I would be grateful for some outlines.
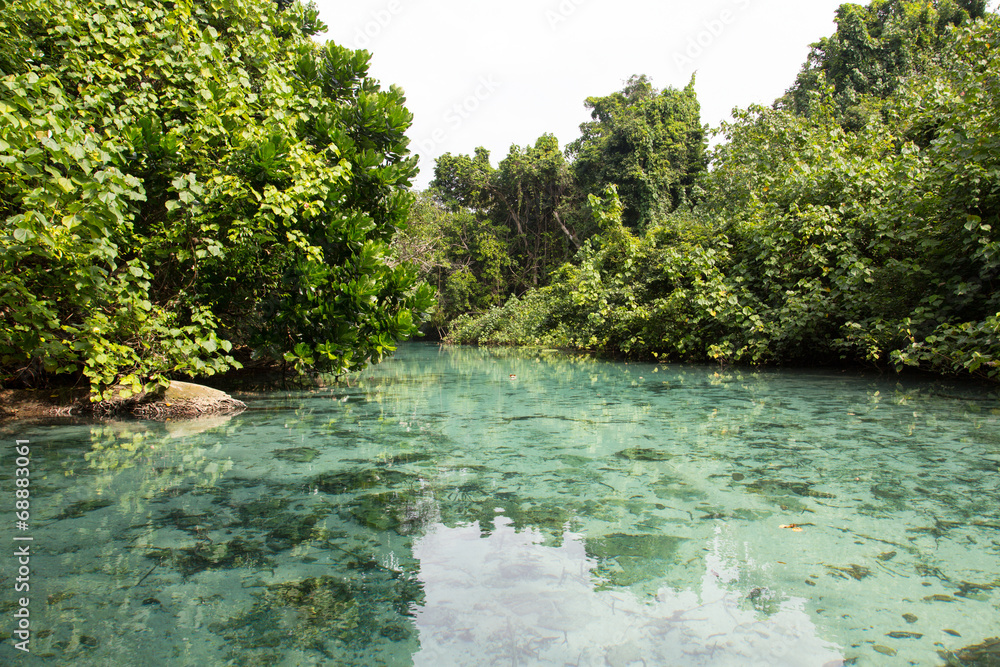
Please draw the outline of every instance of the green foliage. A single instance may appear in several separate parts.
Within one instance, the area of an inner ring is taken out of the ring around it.
[[[513,346],[556,345],[548,343],[556,337],[548,329],[550,318],[551,298],[547,287],[528,292],[522,300],[513,295],[501,306],[496,307],[477,317],[467,314],[460,315],[452,323],[449,333],[449,338],[467,343],[486,345],[509,345]]]
[[[520,279],[513,284],[514,291],[520,291],[529,286],[544,285],[548,272],[570,257],[579,245],[577,234],[564,224],[563,217],[572,217],[571,208],[577,195],[569,170],[556,138],[551,135],[544,135],[537,140],[534,146],[524,147],[512,146],[506,158],[500,162],[489,189],[491,219],[508,230],[507,242],[513,250],[514,266]]]
[[[25,27],[24,17],[15,4],[9,0],[0,0],[0,76],[26,70],[28,54],[23,42],[23,31]]]
[[[642,229],[652,221],[695,199],[694,189],[698,177],[705,169],[705,131],[700,121],[700,108],[694,89],[694,78],[684,90],[668,88],[658,92],[645,76],[633,76],[622,91],[603,97],[589,97],[585,105],[592,110],[593,121],[581,125],[581,137],[570,144],[566,151],[573,161],[573,170],[579,189],[589,194],[601,192],[609,185],[616,184],[624,205],[624,222],[629,228]]]
[[[905,77],[929,65],[948,28],[984,16],[986,0],[875,0],[868,5],[844,4],[836,11],[837,30],[835,34],[814,44],[806,63],[785,100],[799,114],[808,114],[811,95],[822,91],[828,85],[833,87],[838,117],[848,129],[857,129],[865,125],[881,108],[880,102],[894,94]]]
[[[5,52],[24,52],[31,71],[10,71],[0,81],[0,277],[0,368],[28,383],[46,374],[83,373],[98,394],[117,381],[136,386],[176,374],[209,375],[236,365],[230,353],[238,345],[258,356],[337,373],[358,369],[392,351],[397,340],[411,335],[430,304],[430,289],[418,282],[413,268],[392,258],[388,243],[404,221],[412,199],[406,190],[415,171],[404,134],[412,119],[400,89],[383,90],[366,74],[369,53],[309,40],[321,28],[315,8],[231,0],[200,3],[116,0],[85,6],[76,0],[18,3],[19,24],[3,21]]]
[[[899,365],[917,366],[943,373],[967,373],[982,378],[995,380],[1000,374],[1000,312],[978,321],[939,325],[931,334],[918,339],[909,329],[905,330],[908,336],[909,345],[892,353],[894,361]],[[910,325],[910,321],[903,321],[904,326]]]
[[[448,152],[437,159],[435,165],[435,177],[431,184],[438,193],[447,207],[452,210],[466,209],[471,210],[480,210],[489,206],[489,198],[490,180],[494,177],[495,170],[490,163],[489,151],[479,146],[475,151],[473,156],[463,155],[454,156]]]
[[[1000,95],[1000,18],[994,16],[953,32],[934,69],[910,81],[900,106],[906,143],[902,150],[900,188],[888,233],[905,239],[910,252],[897,258],[898,270],[918,279],[920,298],[903,324],[909,345],[894,356],[899,363],[926,366],[939,371],[971,372],[993,378],[1000,377],[997,318],[1000,313],[1000,295],[995,288],[1000,276]]]
[[[449,322],[462,313],[481,312],[500,303],[507,287],[505,276],[509,274],[511,259],[504,240],[503,230],[467,210],[452,210],[445,206],[434,191],[419,194],[410,214],[406,230],[393,241],[393,249],[400,259],[417,267],[423,279],[437,288],[437,302],[428,323],[439,332],[447,328]]]
[[[437,159],[432,189],[419,197],[406,231],[395,244],[400,255],[420,266],[422,276],[437,287],[439,300],[431,324],[441,332],[459,314],[484,311],[503,302],[511,295],[545,283],[549,272],[571,257],[580,243],[579,236],[593,225],[577,211],[579,194],[574,187],[566,161],[555,138],[546,134],[529,147],[512,146],[506,158],[494,169],[487,150],[478,147],[473,156],[446,154]]]
[[[488,151],[478,147],[474,156],[445,154],[437,160],[432,187],[447,207],[454,212],[463,211],[475,215],[482,225],[489,227],[495,240],[483,252],[494,258],[489,273],[482,278],[496,287],[494,297],[498,299],[544,283],[549,272],[571,256],[580,243],[574,207],[579,196],[556,138],[545,134],[529,147],[511,146],[509,153],[495,170],[490,164]],[[501,263],[500,254],[509,261]]]
[[[584,244],[572,262],[555,272],[550,283],[482,316],[458,321],[450,339],[456,342],[553,346],[643,357],[752,363],[813,363],[852,361],[899,368],[908,365],[939,372],[1000,378],[1000,254],[1000,84],[1000,19],[992,15],[950,30],[926,57],[924,71],[897,83],[876,114],[852,131],[844,128],[840,92],[830,85],[809,94],[807,115],[785,107],[751,107],[722,129],[726,140],[713,152],[713,171],[704,178],[705,199],[693,209],[655,218],[640,237],[632,234],[623,222],[623,208],[614,189],[589,199],[598,233]]]
[[[546,286],[553,271],[572,257],[590,237],[601,232],[622,242],[631,237],[626,228],[633,228],[692,199],[695,183],[705,169],[704,132],[699,120],[699,108],[692,84],[683,91],[655,91],[645,77],[633,77],[624,91],[605,98],[590,98],[586,105],[594,110],[594,122],[582,125],[583,136],[563,153],[555,137],[543,134],[532,146],[514,146],[495,169],[486,150],[479,147],[472,156],[446,154],[437,159],[430,200],[437,200],[438,212],[429,217],[418,213],[403,245],[422,249],[423,256],[437,258],[423,265],[425,277],[437,284],[440,301],[434,323],[440,331],[459,314],[480,312],[532,289]],[[608,187],[614,188],[616,211],[591,208]],[[614,218],[614,230],[600,230]]]
[[[457,320],[448,338],[453,341],[505,345],[530,345],[591,350],[604,353],[643,356],[668,352],[677,358],[693,359],[713,337],[713,310],[717,310],[727,298],[719,267],[727,262],[726,254],[705,246],[707,229],[705,222],[688,214],[679,214],[637,238],[622,225],[622,207],[614,187],[608,187],[604,198],[591,197],[591,210],[603,232],[584,243],[573,264],[566,264],[555,273],[550,285],[509,300],[502,309],[494,309],[480,317]]]

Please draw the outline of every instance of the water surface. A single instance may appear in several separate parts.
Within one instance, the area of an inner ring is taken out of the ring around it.
[[[31,440],[32,519],[28,532],[4,527],[5,541],[31,536],[31,654],[14,650],[15,561],[3,555],[0,663],[71,665],[732,665],[945,664],[946,657],[1000,633],[1000,402],[983,387],[890,379],[837,372],[761,372],[704,367],[612,363],[547,354],[411,345],[350,382],[319,389],[240,395],[252,408],[239,416],[190,422],[48,423],[6,426],[0,482],[13,489],[14,439]]]

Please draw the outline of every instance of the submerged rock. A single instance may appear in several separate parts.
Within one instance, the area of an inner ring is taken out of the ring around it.
[[[389,467],[408,464],[428,461],[434,459],[431,455],[423,453],[413,452],[405,452],[381,458],[375,461],[376,465]]]
[[[872,575],[870,568],[851,563],[849,567],[842,567],[826,565],[829,574],[836,577],[845,578],[850,577],[856,580],[860,580]]]
[[[57,520],[79,518],[90,512],[107,507],[113,504],[112,501],[105,499],[93,499],[91,500],[85,500],[77,501],[71,504],[54,518]]]
[[[277,450],[272,454],[275,458],[286,461],[296,463],[308,463],[312,461],[320,455],[319,450],[309,447],[299,447],[287,449]]]
[[[362,495],[354,500],[350,509],[351,516],[361,525],[376,532],[382,532],[391,530],[405,534],[409,532],[402,528],[407,517],[411,512],[413,501],[409,494],[393,492],[383,492]]]
[[[642,581],[653,580],[661,576],[667,567],[673,564],[679,548],[688,539],[669,535],[631,534],[616,533],[599,537],[585,539],[585,549],[588,556],[597,559],[599,566],[596,571],[614,586],[629,586]]]
[[[834,495],[824,492],[812,490],[813,483],[807,482],[793,482],[771,479],[764,479],[747,484],[744,488],[753,493],[768,496],[785,496],[792,494],[802,497],[833,499]]]
[[[984,601],[988,600],[987,593],[997,587],[998,582],[994,582],[990,584],[977,584],[963,581],[960,585],[959,590],[954,594],[957,596]]]
[[[168,563],[186,578],[206,570],[234,569],[240,567],[273,567],[274,563],[270,558],[266,557],[259,543],[236,538],[228,542],[201,542],[192,547],[172,549],[168,548],[151,549],[145,556],[163,563]]]
[[[380,467],[340,472],[333,472],[323,473],[312,478],[309,486],[323,493],[335,495],[380,488],[395,488],[415,483],[416,476],[390,469]]]
[[[616,456],[627,460],[638,461],[646,461],[653,462],[670,460],[671,456],[664,452],[649,448],[629,448],[624,450],[617,452]]]
[[[317,529],[318,517],[314,516],[300,516],[298,517],[291,517],[269,533],[266,539],[266,546],[273,551],[280,551],[291,548],[297,545],[310,540],[323,533]]]
[[[977,667],[1000,667],[1000,638],[994,638],[987,639],[980,644],[963,648],[957,651],[938,651],[939,656],[946,661],[946,665],[950,666]]]
[[[209,630],[219,635],[231,648],[229,665],[260,665],[287,664],[289,655],[313,653],[309,659],[294,660],[294,664],[384,664],[382,660],[371,660],[393,642],[411,642],[415,652],[417,631],[412,619],[412,610],[424,599],[420,582],[408,574],[380,567],[374,553],[358,554],[358,561],[373,566],[356,572],[351,576],[319,576],[267,584],[254,593],[255,603],[229,618],[221,618],[208,625]],[[353,552],[345,545],[337,547],[344,552]]]

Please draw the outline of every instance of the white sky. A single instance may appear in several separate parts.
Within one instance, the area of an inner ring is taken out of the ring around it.
[[[735,107],[771,102],[791,86],[813,42],[834,32],[834,13],[843,0],[703,0],[697,3],[671,0],[315,0],[329,29],[326,38],[351,48],[365,48],[373,53],[371,73],[385,88],[394,83],[404,88],[415,121],[409,133],[412,151],[421,156],[421,172],[413,184],[422,190],[433,177],[434,159],[445,152],[471,154],[478,145],[489,148],[494,165],[506,155],[511,144],[530,145],[545,132],[555,134],[562,147],[579,136],[579,124],[590,119],[583,100],[616,92],[632,74],[647,74],[657,88],[685,86],[697,70],[696,88],[702,107],[702,122],[717,127]]]

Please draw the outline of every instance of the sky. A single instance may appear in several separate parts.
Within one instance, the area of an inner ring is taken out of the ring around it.
[[[488,149],[495,166],[513,145],[531,145],[544,133],[556,135],[562,147],[578,137],[580,124],[591,119],[585,98],[618,92],[631,75],[646,74],[657,88],[684,88],[694,74],[704,122],[715,128],[730,117],[732,109],[771,103],[792,85],[808,54],[810,44],[835,32],[834,15],[842,0],[596,0],[315,0],[328,33],[318,36],[352,48],[364,48],[373,54],[369,73],[386,88],[393,83],[404,89],[414,121],[409,133],[412,153],[419,154],[421,170],[413,185],[422,190],[433,177],[434,159],[447,152],[471,154],[479,145]]]

